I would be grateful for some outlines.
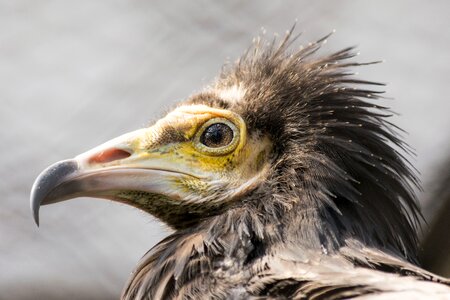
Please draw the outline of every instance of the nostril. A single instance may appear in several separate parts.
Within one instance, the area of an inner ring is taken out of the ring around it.
[[[96,154],[89,159],[89,163],[107,163],[126,158],[132,155],[128,152],[124,150],[115,148],[111,148],[100,152]]]

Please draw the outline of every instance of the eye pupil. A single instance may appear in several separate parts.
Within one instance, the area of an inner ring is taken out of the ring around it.
[[[211,125],[205,129],[201,137],[200,138],[200,142],[206,146],[212,148],[216,148],[225,146],[231,143],[233,139],[233,130],[227,125],[223,123],[217,123]]]

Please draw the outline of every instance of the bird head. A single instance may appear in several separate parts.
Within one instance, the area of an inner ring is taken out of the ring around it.
[[[134,206],[151,214],[175,229],[188,228],[232,209],[243,208],[249,213],[249,230],[255,230],[256,218],[261,216],[262,222],[279,224],[283,230],[317,241],[318,247],[323,247],[324,243],[340,244],[347,238],[356,238],[369,244],[392,248],[408,258],[414,258],[416,246],[414,223],[419,213],[411,190],[417,179],[400,152],[405,146],[385,119],[389,114],[385,108],[371,102],[380,97],[381,92],[369,87],[381,84],[356,79],[347,68],[362,65],[348,60],[355,55],[351,47],[320,58],[314,54],[327,39],[322,39],[303,48],[292,50],[290,46],[295,39],[290,32],[283,41],[266,44],[261,38],[235,63],[225,68],[215,81],[201,92],[190,97],[153,125],[121,136],[73,158],[54,164],[40,174],[32,188],[31,205],[37,223],[40,206],[82,196],[110,199]]]

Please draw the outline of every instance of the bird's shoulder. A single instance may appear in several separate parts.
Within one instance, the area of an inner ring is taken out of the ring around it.
[[[431,273],[387,251],[366,247],[343,247],[336,253],[321,253],[304,249],[300,252],[295,248],[284,247],[274,251],[274,253],[263,258],[260,264],[265,266],[264,271],[257,273],[249,282],[247,290],[250,294],[259,296],[258,299],[395,299],[450,299],[450,280]]]

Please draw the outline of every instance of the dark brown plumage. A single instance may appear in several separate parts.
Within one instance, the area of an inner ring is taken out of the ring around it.
[[[381,92],[378,83],[356,79],[349,69],[365,64],[348,61],[355,56],[352,47],[321,58],[316,54],[325,38],[298,50],[293,50],[292,30],[283,41],[267,44],[259,39],[237,63],[226,67],[217,80],[202,93],[191,96],[182,105],[205,105],[210,108],[230,111],[242,117],[246,125],[249,140],[269,139],[271,143],[269,154],[262,150],[254,162],[257,171],[267,165],[268,170],[264,178],[237,196],[227,197],[227,188],[210,189],[203,202],[188,201],[174,202],[143,192],[139,192],[139,207],[157,216],[176,230],[147,253],[131,276],[122,295],[123,299],[345,299],[353,298],[382,299],[420,299],[424,297],[450,299],[449,281],[417,267],[417,225],[420,214],[412,189],[418,183],[414,171],[404,156],[408,148],[397,135],[397,128],[388,122],[389,110],[376,104]],[[164,135],[164,144],[186,139],[170,128]],[[237,91],[233,97],[223,97],[222,91]]]

